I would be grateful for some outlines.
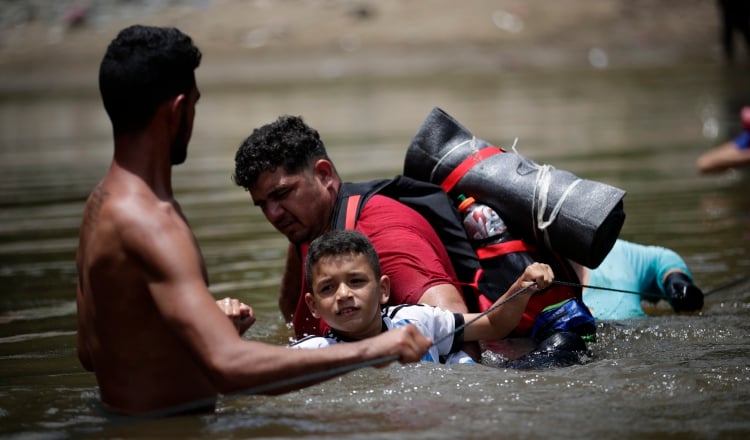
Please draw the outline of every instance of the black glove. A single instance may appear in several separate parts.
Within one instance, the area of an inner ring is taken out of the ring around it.
[[[676,312],[687,311],[698,311],[702,309],[704,303],[703,292],[693,284],[691,279],[683,273],[679,272],[674,272],[666,278],[664,285],[666,296],[669,303]]]

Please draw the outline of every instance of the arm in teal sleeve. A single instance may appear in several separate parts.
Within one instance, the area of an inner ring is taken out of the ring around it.
[[[692,281],[692,275],[684,260],[675,252],[670,249],[657,246],[648,246],[653,254],[652,262],[653,268],[653,272],[656,276],[655,280],[661,292],[666,294],[665,283],[668,275],[675,272],[680,272],[684,274]]]

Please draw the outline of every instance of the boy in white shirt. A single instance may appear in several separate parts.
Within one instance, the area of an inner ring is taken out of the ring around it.
[[[481,316],[477,313],[457,314],[426,305],[401,305],[382,308],[389,298],[391,280],[381,272],[378,256],[370,241],[361,233],[351,230],[334,230],[323,235],[311,243],[305,266],[309,290],[305,295],[305,300],[314,317],[321,318],[333,328],[325,337],[313,336],[301,339],[291,347],[298,348],[317,348],[374,337],[383,332],[409,323],[414,324],[426,336],[436,342],[422,360],[446,363],[467,363],[472,362],[470,357],[461,351],[463,341],[491,340],[505,337],[516,327],[531,294],[550,285],[554,277],[551,269],[547,264],[535,263],[528,266],[520,277],[496,303],[497,307],[488,313]],[[509,297],[520,291],[524,291],[506,302]],[[462,328],[467,321],[471,323]]]

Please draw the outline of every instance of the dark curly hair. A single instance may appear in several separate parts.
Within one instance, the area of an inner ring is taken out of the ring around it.
[[[99,86],[104,106],[111,120],[115,132],[137,130],[146,126],[155,113],[157,108],[167,99],[183,93],[188,94],[195,85],[194,71],[200,64],[202,53],[192,42],[191,38],[175,28],[134,25],[122,30],[110,44],[100,64],[99,79]]]
[[[295,174],[300,172],[308,165],[319,159],[329,160],[325,147],[317,131],[306,124],[300,116],[283,115],[274,122],[255,129],[252,133],[240,146],[235,156],[235,170],[232,179],[234,183],[247,190],[256,183],[259,176],[265,171],[273,172],[279,167],[283,167],[286,173]]]

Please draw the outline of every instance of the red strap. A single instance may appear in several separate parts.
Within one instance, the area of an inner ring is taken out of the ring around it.
[[[361,195],[355,195],[349,196],[347,203],[346,210],[345,225],[345,229],[349,230],[353,230],[355,226],[356,222],[357,210]]]
[[[484,247],[479,248],[475,251],[480,260],[492,258],[497,256],[504,255],[509,253],[526,251],[527,252],[531,251],[531,248],[521,240],[512,240],[505,242],[499,243]]]
[[[440,185],[445,192],[449,193],[453,188],[468,171],[477,164],[487,158],[499,153],[503,153],[503,150],[493,146],[490,146],[476,152],[469,156],[455,168],[449,174]]]

